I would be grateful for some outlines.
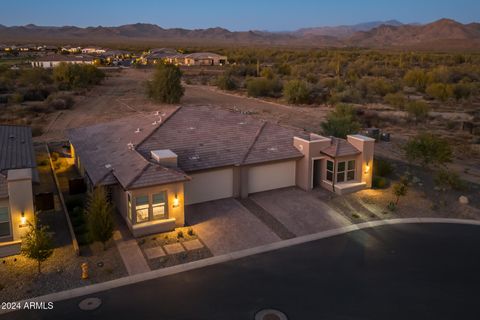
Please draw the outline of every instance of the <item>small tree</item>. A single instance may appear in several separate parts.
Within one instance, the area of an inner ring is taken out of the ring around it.
[[[436,166],[442,166],[452,161],[452,149],[448,142],[430,133],[422,133],[410,139],[405,145],[404,149],[407,160],[411,162],[418,162],[423,166],[427,167],[431,165]]]
[[[230,75],[226,74],[225,74],[223,75],[222,75],[216,79],[216,84],[219,89],[228,91],[235,90],[237,87],[236,83]]]
[[[41,263],[45,261],[52,255],[53,251],[53,243],[52,239],[45,226],[39,226],[37,219],[35,219],[33,223],[28,222],[28,226],[29,230],[22,239],[21,253],[28,258],[32,259],[37,261],[38,265],[38,273],[41,274]]]
[[[152,80],[148,81],[146,85],[148,97],[158,102],[173,104],[178,103],[184,94],[184,89],[181,84],[182,71],[177,66],[170,64],[159,64],[154,73]]]
[[[356,119],[355,111],[351,105],[345,104],[338,104],[335,108],[335,110],[331,112],[327,115],[327,120],[321,124],[324,134],[341,138],[346,138],[347,134],[348,135],[359,131],[361,127],[359,122]]]
[[[111,205],[108,201],[104,187],[97,187],[89,194],[88,199],[86,212],[87,212],[88,229],[93,241],[99,241],[103,243],[104,251],[106,248],[106,242],[112,237],[114,228],[113,213],[113,209]]]
[[[396,198],[395,201],[395,206],[398,205],[398,204],[400,197],[406,196],[408,189],[408,185],[403,182],[398,182],[393,185],[393,187],[392,191]]]
[[[434,83],[430,85],[426,88],[426,92],[430,97],[434,98],[443,102],[448,100],[449,99],[454,96],[454,88],[453,86],[449,84],[439,83]]]
[[[309,102],[310,98],[310,90],[308,86],[304,81],[298,80],[291,80],[284,86],[283,93],[288,102],[294,104],[304,104]]]

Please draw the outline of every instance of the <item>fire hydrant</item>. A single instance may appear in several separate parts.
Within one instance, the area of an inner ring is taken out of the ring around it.
[[[85,280],[89,278],[88,269],[88,264],[89,263],[85,262],[81,264],[82,274],[82,279]]]

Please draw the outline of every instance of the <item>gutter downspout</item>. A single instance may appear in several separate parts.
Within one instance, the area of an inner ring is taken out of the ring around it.
[[[336,175],[336,171],[337,165],[335,157],[333,160],[334,169],[333,167],[332,187],[332,192],[336,193],[335,192],[335,187]]]

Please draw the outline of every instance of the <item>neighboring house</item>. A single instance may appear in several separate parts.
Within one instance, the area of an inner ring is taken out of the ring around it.
[[[371,187],[374,140],[360,135],[349,136],[347,140],[324,137],[297,129],[284,127],[256,119],[250,116],[207,107],[183,107],[166,116],[152,115],[140,115],[103,124],[69,130],[68,134],[75,163],[90,187],[102,185],[106,186],[116,207],[135,236],[170,230],[184,224],[184,205],[232,197],[246,197],[252,193],[293,186],[308,190],[320,186],[341,194]]]
[[[69,55],[51,54],[47,54],[31,62],[32,66],[33,67],[52,68],[57,66],[62,62],[70,64],[93,64],[94,62],[93,57],[83,55]]]
[[[102,54],[108,51],[108,50],[103,48],[97,47],[86,47],[81,49],[81,53],[86,54]]]
[[[207,65],[211,66],[216,65],[225,65],[227,62],[227,57],[213,53],[207,52],[200,52],[198,53],[194,53],[185,55],[185,60],[184,64],[189,66],[194,65]]]
[[[20,252],[21,239],[27,229],[27,221],[33,221],[34,209],[33,200],[32,181],[37,180],[36,164],[32,141],[31,129],[29,127],[10,125],[0,125],[0,257],[16,254]]]

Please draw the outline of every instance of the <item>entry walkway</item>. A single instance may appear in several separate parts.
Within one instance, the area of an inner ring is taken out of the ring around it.
[[[151,270],[138,244],[136,239],[131,235],[125,224],[117,214],[116,217],[116,221],[117,229],[114,233],[113,238],[121,257],[129,275],[133,275],[151,271]]]

